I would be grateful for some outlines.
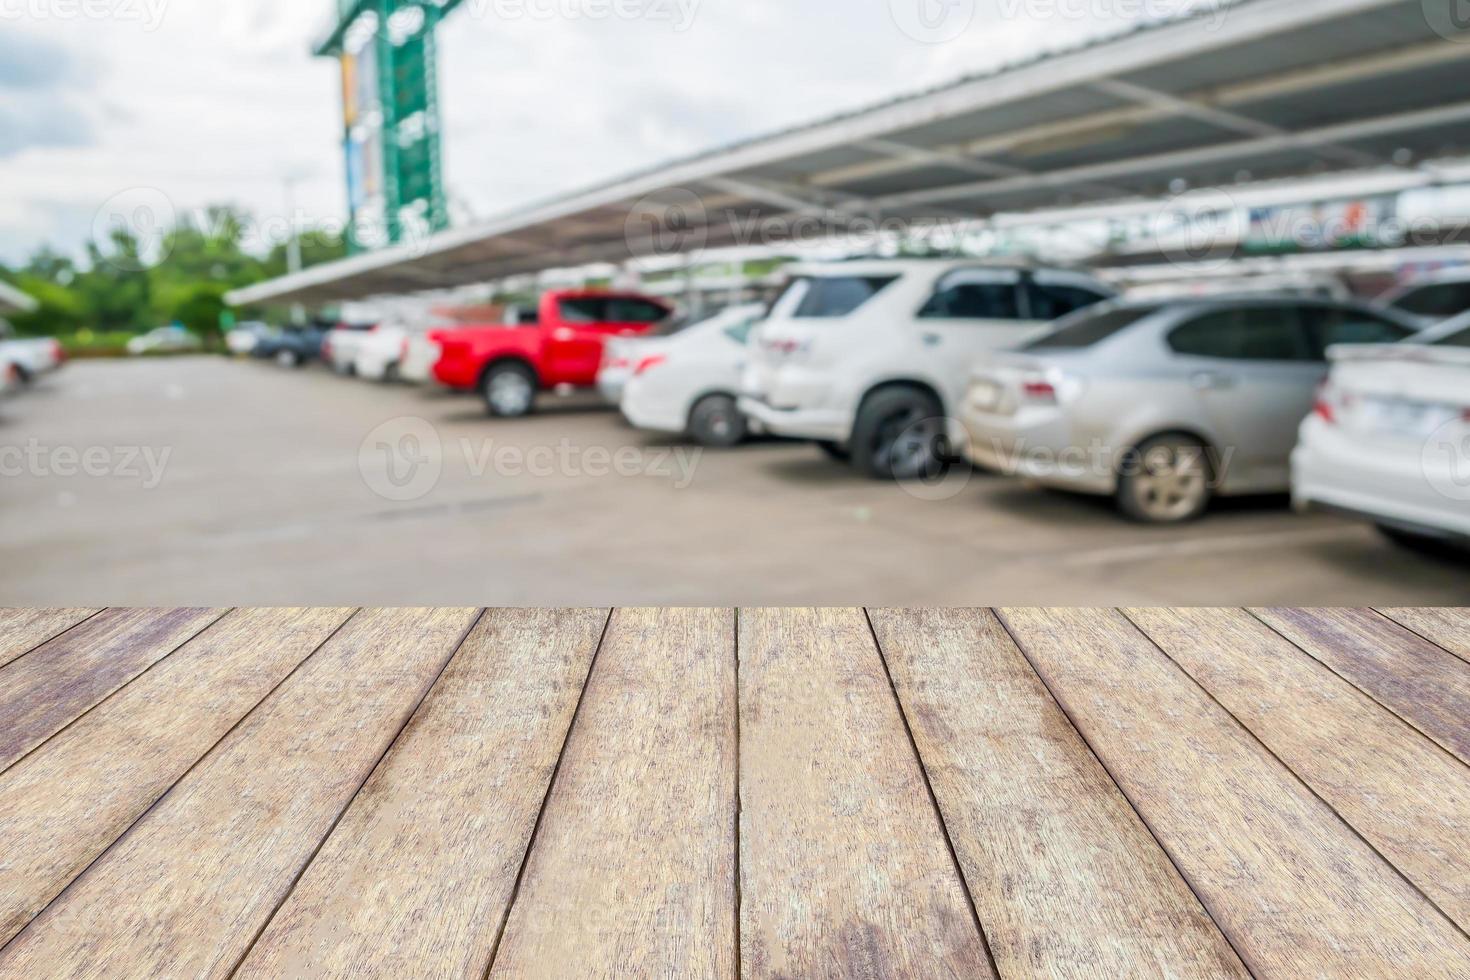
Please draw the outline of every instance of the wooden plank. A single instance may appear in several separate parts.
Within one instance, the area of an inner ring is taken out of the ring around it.
[[[1460,978],[1470,975],[1470,944],[1462,933],[1123,616],[1113,611],[1060,610],[1004,610],[1001,615],[1031,661],[1251,969],[1258,976],[1399,976]]]
[[[1386,608],[1379,611],[1384,615],[1421,636],[1451,652],[1464,661],[1470,662],[1470,608]]]
[[[1470,765],[1470,664],[1367,609],[1310,610],[1306,609],[1259,609],[1252,612],[1278,632]]]
[[[58,609],[0,609],[0,668],[5,666],[40,645],[73,627],[101,610],[93,608],[62,608]]]
[[[0,976],[225,977],[237,965],[334,823],[375,766],[458,645],[476,613],[462,610],[372,610],[358,614],[220,743],[218,747],[0,952]]]
[[[0,772],[221,617],[225,609],[112,609],[101,613],[0,670],[0,717],[7,721],[0,729]]]
[[[1463,928],[1470,928],[1470,770],[1389,711],[1303,653],[1243,610],[1192,610],[1129,610],[1130,618],[1378,850]]]
[[[1249,976],[1233,950],[992,613],[978,610],[874,610],[870,616],[1002,976],[1134,976],[1160,974],[1178,978]]]
[[[860,610],[742,610],[740,625],[741,794],[741,950],[746,975],[758,977],[978,977],[995,975],[865,617]]]
[[[334,976],[447,977],[483,978],[541,807],[609,613],[605,611],[494,610],[487,613],[353,804],[248,957],[236,977]]]
[[[248,712],[340,626],[351,610],[253,610],[233,612],[0,776],[0,922],[0,945],[9,940],[146,810]]]
[[[534,841],[491,973],[498,977],[732,977],[735,969],[735,908],[736,718],[734,613],[727,610],[617,611],[613,614]]]

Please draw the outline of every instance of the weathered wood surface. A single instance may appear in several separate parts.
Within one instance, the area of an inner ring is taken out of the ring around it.
[[[1385,616],[1449,651],[1470,664],[1470,608],[1386,608],[1379,611]]]
[[[488,610],[424,704],[359,795],[242,966],[236,977],[482,977],[509,907],[513,888],[608,615],[607,611]]]
[[[345,621],[350,609],[238,611],[231,613],[0,776],[0,945],[4,944],[141,815],[200,758]]]
[[[473,621],[473,610],[383,610],[360,612],[198,766],[0,952],[0,976],[211,977],[224,978],[236,967],[336,820],[382,757]]]
[[[3,667],[38,646],[68,630],[100,611],[94,608],[64,608],[60,609],[0,609],[0,667]]]
[[[1450,653],[1368,609],[1309,610],[1305,609],[1259,609],[1252,612],[1288,639],[1470,765],[1470,665]]]
[[[869,628],[862,610],[743,610],[740,621],[742,964],[752,977],[972,977],[995,975]]]
[[[106,610],[0,669],[0,772],[6,769],[28,752],[221,617],[226,610],[189,609],[167,610],[142,609],[134,610]]]
[[[1249,976],[1223,936],[992,613],[978,610],[873,610],[870,615],[1002,976],[1136,976],[1147,970],[1175,978]]]
[[[1242,610],[1128,610],[1127,615],[1167,653],[1411,881],[1464,929],[1470,929],[1470,769],[1407,724]]]
[[[736,724],[735,631],[733,610],[618,610],[613,614],[524,869],[524,876],[494,961],[492,977],[732,977],[735,972]]]
[[[1259,976],[1400,976],[1462,978],[1470,974],[1470,945],[1466,936],[1124,617],[1114,611],[1006,609],[1000,614],[1036,669],[1168,852],[1250,969]]]

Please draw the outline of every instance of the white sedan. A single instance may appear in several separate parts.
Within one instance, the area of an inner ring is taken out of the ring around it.
[[[632,375],[624,388],[621,405],[624,416],[636,427],[661,432],[685,434],[701,445],[726,448],[740,443],[749,434],[750,424],[736,405],[749,335],[766,313],[765,305],[753,304],[730,308],[671,337],[651,339],[634,347]]]
[[[356,373],[358,355],[367,339],[377,328],[372,326],[340,325],[327,333],[322,345],[322,360],[337,373],[351,375]]]
[[[1321,391],[1314,414],[1304,422],[1293,458],[1293,496],[1299,509],[1326,509],[1354,515],[1375,523],[1393,540],[1411,544],[1430,540],[1470,542],[1470,315],[1464,315],[1400,344],[1338,346],[1329,351],[1334,366]]]
[[[433,366],[439,359],[440,351],[438,343],[429,337],[430,331],[454,327],[450,321],[435,320],[429,321],[384,323],[363,337],[357,344],[354,366],[357,377],[381,382],[404,381],[417,384],[430,381]]]
[[[203,345],[199,337],[183,326],[171,325],[157,328],[139,336],[131,338],[126,345],[127,352],[132,355],[179,353],[198,351]]]

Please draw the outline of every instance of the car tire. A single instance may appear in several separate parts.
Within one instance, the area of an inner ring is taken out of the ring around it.
[[[737,407],[736,399],[728,395],[715,394],[703,397],[691,410],[688,429],[690,437],[699,445],[712,448],[733,448],[744,441],[748,432],[747,420]]]
[[[1208,508],[1213,495],[1211,469],[1206,446],[1199,440],[1187,435],[1165,434],[1146,439],[1129,454],[1129,464],[1120,476],[1116,496],[1117,504],[1124,515],[1139,523],[1162,525],[1188,523],[1201,517]]]
[[[22,364],[16,363],[13,365],[17,382],[22,386],[29,386],[33,380],[33,376]]]
[[[860,473],[875,479],[910,479],[931,478],[950,465],[950,455],[947,444],[947,426],[942,406],[934,396],[918,388],[898,387],[879,391],[865,399],[858,413],[850,445],[851,463]]]
[[[484,375],[481,385],[481,393],[491,416],[499,418],[518,418],[530,414],[534,408],[537,385],[535,375],[529,367],[514,361],[492,366]]]
[[[1458,547],[1450,541],[1430,534],[1416,532],[1399,527],[1380,524],[1376,528],[1382,536],[1396,546],[1419,555],[1442,558],[1451,557],[1463,559],[1470,552]]]
[[[819,441],[815,444],[828,457],[838,462],[847,463],[851,462],[851,453],[847,446],[834,441]]]
[[[400,379],[400,371],[397,363],[391,363],[386,366],[380,379],[383,384],[390,385],[398,383]]]

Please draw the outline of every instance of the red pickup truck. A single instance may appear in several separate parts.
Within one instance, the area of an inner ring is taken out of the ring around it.
[[[546,292],[535,314],[521,316],[518,324],[470,325],[432,333],[442,352],[434,368],[434,378],[450,388],[479,391],[493,416],[520,417],[533,410],[536,392],[564,386],[587,387],[594,385],[608,338],[643,335],[672,314],[672,309],[660,300],[632,293],[571,290]]]

